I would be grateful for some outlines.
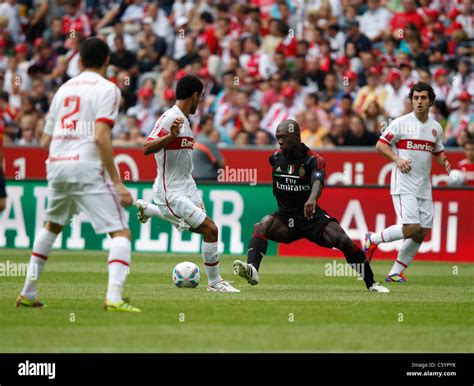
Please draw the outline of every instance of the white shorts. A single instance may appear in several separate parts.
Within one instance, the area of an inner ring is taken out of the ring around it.
[[[110,182],[101,181],[92,184],[76,183],[48,183],[48,205],[45,214],[45,220],[51,222],[61,225],[66,225],[74,215],[80,212],[85,212],[88,216],[94,228],[95,232],[99,234],[128,229],[124,210],[120,203],[118,194],[113,186]]]
[[[200,226],[204,222],[206,215],[204,204],[200,196],[197,194],[193,196],[185,196],[185,195],[177,197],[166,205],[156,204],[161,212],[160,218],[171,223],[177,230],[181,232],[185,230],[194,229]]]
[[[392,195],[392,198],[395,210],[398,217],[402,222],[402,224],[418,224],[424,228],[432,228],[433,222],[433,203],[431,199],[422,199],[410,194],[402,194],[400,195]]]

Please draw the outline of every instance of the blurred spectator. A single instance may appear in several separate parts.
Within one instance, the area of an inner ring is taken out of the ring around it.
[[[454,111],[449,115],[447,124],[444,133],[445,146],[456,146],[456,139],[461,132],[467,129],[469,125],[474,124],[474,109],[472,103],[472,97],[468,92],[464,92],[458,95],[459,106],[460,105],[459,109]]]
[[[337,146],[344,146],[346,145],[349,129],[345,122],[344,118],[339,117],[339,118],[334,119],[332,126],[330,130],[330,134],[329,138],[332,143],[333,144]]]
[[[380,0],[368,0],[367,4],[368,8],[360,18],[360,28],[372,42],[377,42],[381,40],[383,36],[386,31],[392,15],[386,8],[380,5]]]
[[[378,136],[372,132],[368,131],[365,125],[364,121],[361,116],[356,115],[351,118],[349,126],[350,130],[344,144],[346,146],[374,146],[377,142]]]
[[[201,121],[201,132],[196,138],[193,153],[193,161],[194,165],[193,176],[195,180],[217,180],[217,172],[219,168],[223,168],[225,164],[221,154],[217,146],[217,142],[219,141],[219,137],[213,126],[213,116],[204,116]]]
[[[5,25],[6,23],[6,29],[9,34],[14,41],[18,41],[21,33],[20,26],[19,8],[16,0],[7,0],[0,4],[0,17]]]
[[[354,108],[356,112],[361,113],[366,110],[367,106],[374,100],[381,106],[385,106],[386,95],[387,93],[386,89],[380,84],[381,70],[376,67],[371,67],[368,71],[367,81],[367,85],[361,88],[358,92],[356,97],[354,101]]]
[[[268,131],[274,138],[277,126],[283,121],[287,119],[295,118],[296,113],[296,109],[294,105],[295,90],[289,86],[285,86],[281,92],[281,102],[275,103],[268,111],[263,118],[261,124],[262,129]]]
[[[346,39],[345,46],[350,43],[352,43],[355,45],[357,56],[360,51],[370,51],[372,47],[372,44],[369,38],[365,34],[360,31],[359,26],[359,21],[354,20],[347,22],[346,27],[346,31],[348,38]]]
[[[150,132],[154,125],[156,120],[157,108],[156,104],[152,103],[154,95],[152,87],[144,86],[139,91],[137,94],[138,98],[138,102],[135,106],[131,107],[127,110],[127,116],[134,116],[137,118],[139,127],[141,132],[146,135]]]
[[[264,130],[259,130],[255,133],[255,137],[254,144],[260,146],[271,145],[273,142],[273,138],[270,133]]]
[[[458,162],[457,168],[464,173],[464,185],[474,186],[474,136],[469,136],[463,146],[464,152],[466,158]]]
[[[91,24],[88,16],[81,11],[81,0],[66,0],[65,10],[66,12],[62,19],[62,33],[63,35],[73,39],[79,34],[85,37],[89,37],[92,32]]]
[[[138,75],[137,57],[130,51],[125,48],[123,36],[118,34],[114,39],[115,48],[115,52],[112,53],[110,57],[110,64],[113,71],[117,73],[121,71],[129,71],[133,77],[134,76]]]
[[[363,113],[363,116],[367,130],[376,134],[379,135],[384,127],[388,126],[388,118],[378,103],[374,100],[368,105],[366,109]]]
[[[402,38],[398,34],[401,30],[402,32],[409,23],[415,25],[418,30],[422,29],[424,25],[424,21],[421,15],[417,12],[416,3],[414,0],[402,0],[403,11],[395,14],[390,21],[390,25],[394,34],[400,38]]]
[[[21,137],[18,142],[19,145],[24,146],[30,146],[37,145],[38,141],[36,137],[34,132],[36,123],[35,119],[32,115],[26,114],[21,117],[19,126],[21,131]]]
[[[304,124],[301,130],[301,141],[311,148],[319,147],[323,146],[322,138],[324,138],[329,132],[328,128],[322,127],[316,115],[313,111],[308,111],[305,115]]]
[[[402,114],[403,116],[405,101],[408,97],[409,92],[409,88],[403,84],[402,80],[402,76],[400,72],[396,70],[392,70],[388,75],[386,79],[386,83],[385,88],[386,94],[384,108],[390,118],[395,118],[400,117]]]

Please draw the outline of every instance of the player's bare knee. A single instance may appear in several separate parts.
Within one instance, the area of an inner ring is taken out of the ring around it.
[[[124,229],[122,230],[111,232],[109,233],[110,237],[114,238],[115,237],[125,237],[130,240],[131,240],[131,231],[128,229]]]
[[[403,225],[403,234],[405,238],[411,238],[415,236],[420,232],[421,228],[419,224],[410,224],[408,225]]]
[[[254,234],[265,235],[267,234],[265,225],[261,222],[254,224]]]
[[[4,208],[5,210],[6,204],[6,200],[2,198],[1,200],[0,198],[0,212],[3,212]]]
[[[62,225],[51,222],[46,222],[44,226],[49,232],[55,233],[53,234],[58,234],[62,231],[63,227]]]
[[[204,226],[203,233],[206,240],[214,240],[213,242],[217,241],[218,237],[218,228],[215,223],[211,220],[204,223],[203,224]]]

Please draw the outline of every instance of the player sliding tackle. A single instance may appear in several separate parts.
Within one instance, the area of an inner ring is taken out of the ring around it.
[[[111,139],[111,130],[117,117],[120,103],[120,90],[111,82],[104,79],[110,56],[109,46],[100,39],[90,38],[84,42],[80,52],[80,61],[83,72],[62,85],[56,93],[52,101],[41,140],[43,147],[50,150],[47,162],[48,204],[45,215],[45,225],[35,238],[27,275],[24,287],[16,302],[16,306],[39,307],[45,305],[38,300],[37,287],[38,277],[43,270],[57,236],[74,215],[80,211],[87,213],[97,233],[108,233],[112,238],[108,261],[109,281],[104,307],[106,311],[141,312],[138,308],[132,306],[122,299],[122,293],[131,259],[131,234],[125,220],[125,212],[122,206],[130,206],[133,202],[133,198],[122,182],[113,159]],[[107,173],[107,180],[104,174],[104,168]],[[92,126],[94,131],[87,130]]]
[[[419,82],[410,89],[409,97],[414,111],[394,120],[382,134],[375,148],[382,154],[396,163],[396,167],[391,176],[391,194],[395,210],[401,224],[391,226],[378,233],[368,233],[365,239],[364,250],[370,262],[378,244],[405,239],[399,251],[397,259],[385,280],[389,282],[396,282],[403,283],[407,281],[404,272],[411,262],[418,251],[433,222],[433,211],[432,192],[430,180],[431,163],[432,153],[438,164],[442,166],[449,176],[451,167],[444,153],[444,147],[442,142],[443,130],[440,124],[428,116],[430,106],[434,104],[435,94],[431,85]]]
[[[201,97],[203,89],[203,84],[197,77],[187,75],[178,81],[176,88],[176,104],[162,115],[157,121],[144,146],[145,155],[154,154],[157,165],[157,175],[153,188],[153,204],[140,199],[136,201],[138,220],[145,224],[152,215],[169,222],[180,231],[187,230],[203,235],[202,252],[205,268],[208,278],[208,291],[219,292],[241,292],[221,278],[220,273],[218,249],[218,231],[217,227],[210,217],[206,215],[204,205],[192,176],[193,167],[192,154],[194,138],[188,117],[195,112]]]
[[[318,201],[323,189],[325,177],[325,161],[316,153],[311,151],[306,145],[301,142],[299,124],[293,120],[287,120],[279,124],[276,135],[280,149],[270,156],[269,160],[272,167],[273,193],[277,200],[278,211],[263,218],[254,228],[254,233],[249,243],[247,263],[238,260],[234,261],[234,273],[240,275],[253,285],[259,283],[258,271],[263,257],[266,253],[268,240],[280,243],[289,243],[304,238],[321,246],[329,248],[336,248],[342,251],[349,265],[361,275],[369,291],[374,292],[391,292],[386,288],[375,282],[373,273],[362,250],[352,242],[336,220],[318,206]]]

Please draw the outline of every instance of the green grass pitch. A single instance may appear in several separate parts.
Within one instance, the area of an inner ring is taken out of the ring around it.
[[[0,277],[0,352],[304,352],[474,352],[474,311],[473,298],[474,264],[458,264],[458,275],[453,275],[453,263],[437,263],[415,262],[408,272],[409,284],[388,284],[392,292],[388,294],[369,293],[362,282],[352,277],[326,277],[325,264],[333,259],[317,259],[266,257],[262,263],[260,284],[253,287],[232,274],[232,262],[236,257],[222,256],[221,263],[223,276],[243,291],[237,294],[210,293],[206,291],[206,276],[196,289],[177,289],[171,282],[171,271],[176,263],[187,260],[195,262],[203,269],[200,255],[179,255],[135,253],[131,271],[125,292],[132,304],[144,309],[142,314],[105,313],[101,308],[107,281],[106,252],[75,252],[53,251],[40,282],[40,297],[48,306],[42,309],[15,309],[14,302],[23,285],[24,277]],[[29,250],[0,250],[0,262],[28,262]],[[381,281],[393,262],[376,260],[372,263],[377,280]]]

